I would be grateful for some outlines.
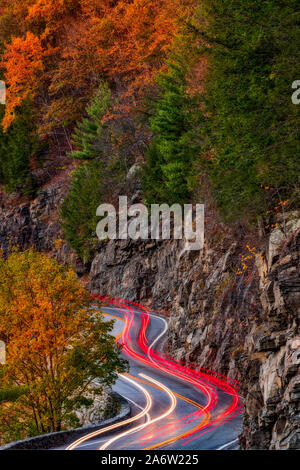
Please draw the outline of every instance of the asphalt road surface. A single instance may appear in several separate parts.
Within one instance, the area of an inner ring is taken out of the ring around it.
[[[150,312],[144,308],[123,300],[104,298],[108,306],[102,310],[108,319],[115,318],[115,324],[113,333],[123,346],[123,354],[129,362],[130,370],[128,374],[121,374],[113,389],[129,401],[132,411],[131,418],[102,430],[84,436],[68,446],[68,450],[146,450],[161,449],[171,450],[234,449],[238,448],[238,436],[241,431],[242,421],[242,401],[238,391],[238,383],[210,371],[194,368],[190,365],[175,361],[163,352],[163,346],[167,336],[168,326],[167,319]]]

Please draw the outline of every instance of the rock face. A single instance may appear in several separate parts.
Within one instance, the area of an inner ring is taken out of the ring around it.
[[[240,441],[243,449],[291,449],[300,448],[300,335],[299,326],[300,292],[300,227],[298,214],[292,214],[289,220],[273,231],[267,239],[259,238],[257,234],[246,234],[217,222],[213,215],[207,225],[205,246],[202,251],[183,252],[183,244],[179,241],[136,241],[128,240],[103,242],[99,245],[91,266],[84,266],[63,240],[58,218],[58,207],[66,191],[63,186],[56,185],[40,192],[34,201],[1,213],[0,234],[0,247],[6,255],[12,245],[19,245],[22,249],[32,246],[49,253],[63,263],[71,265],[80,275],[90,271],[89,289],[93,292],[119,297],[150,305],[154,309],[169,312],[170,324],[168,343],[169,352],[177,359],[184,360],[229,376],[242,384],[241,392],[245,400],[244,427]]]
[[[59,223],[59,208],[63,200],[66,193],[65,185],[60,182],[45,189],[38,191],[37,196],[33,201],[27,202],[9,210],[0,209],[0,248],[4,256],[8,254],[13,246],[23,250],[34,247],[38,250],[49,253],[54,257],[64,264],[70,265],[79,273],[84,271],[84,267],[76,255],[63,240],[63,233]]]
[[[100,423],[107,419],[113,418],[115,416],[120,412],[121,404],[113,393],[110,394],[104,389],[101,395],[96,394],[92,391],[90,392],[86,392],[85,397],[93,400],[92,406],[88,407],[82,407],[74,412],[79,420],[79,425],[84,428],[99,424]]]
[[[102,248],[92,263],[90,288],[93,292],[122,297],[142,303],[150,303],[154,309],[164,309],[170,311],[169,350],[176,359],[183,360],[217,371],[239,381],[242,385],[241,392],[245,399],[244,429],[241,438],[241,446],[246,449],[291,449],[300,448],[300,340],[299,332],[300,286],[300,232],[297,221],[289,224],[285,236],[272,233],[267,247],[262,254],[249,245],[245,252],[245,244],[229,230],[224,229],[216,242],[214,237],[208,239],[202,252],[182,252],[181,242],[144,243],[128,241],[110,242]]]
[[[129,240],[123,240],[119,241],[109,241],[106,245],[102,245],[102,248],[93,260],[90,273],[91,279],[89,286],[91,291],[95,293],[101,292],[113,296],[117,296],[143,303],[151,304],[154,309],[165,310],[171,308],[173,299],[172,294],[175,288],[175,270],[179,249],[178,244],[149,241],[149,243]]]
[[[59,238],[61,231],[58,222],[57,211],[58,207],[63,199],[64,193],[63,188],[59,186],[53,186],[47,189],[39,191],[35,200],[31,202],[24,203],[17,207],[8,211],[2,208],[0,212],[1,221],[0,228],[0,246],[5,256],[13,246],[18,246],[24,249],[34,245],[38,250],[49,251],[53,250],[55,240]]]
[[[245,351],[246,357],[240,361],[240,367],[245,367],[245,376],[251,377],[245,390],[245,402],[246,408],[242,443],[245,448],[300,449],[300,332],[299,328],[300,308],[300,232],[297,222],[291,222],[283,244],[274,250],[271,236],[266,264],[260,263],[258,267],[262,307],[264,316],[264,322],[259,329],[247,336],[245,343]]]

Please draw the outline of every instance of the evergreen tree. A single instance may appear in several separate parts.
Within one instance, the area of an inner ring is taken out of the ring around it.
[[[35,186],[33,177],[30,172],[30,162],[33,157],[37,158],[41,150],[41,146],[38,139],[35,134],[34,117],[31,103],[28,99],[18,110],[16,119],[5,133],[0,124],[0,182],[5,185],[8,192],[12,192],[18,190],[26,194],[32,193]],[[4,113],[4,107],[2,107],[0,120]]]
[[[280,1],[274,0],[261,1],[253,0],[234,1],[230,0],[203,0],[199,13],[200,34],[209,46],[207,50],[209,61],[207,80],[206,107],[207,123],[207,146],[213,156],[209,169],[217,201],[226,217],[231,218],[242,216],[255,217],[278,203],[288,198],[295,203],[299,197],[299,171],[300,167],[299,142],[299,117],[300,107],[293,104],[291,99],[293,81],[298,78],[300,46],[299,24],[300,20],[299,2],[295,0]]]
[[[113,134],[117,135],[119,130],[115,128],[111,122],[107,124],[103,123],[103,118],[109,108],[111,101],[111,95],[108,86],[104,84],[99,89],[87,109],[87,116],[78,124],[73,136],[73,143],[76,150],[68,156],[84,161],[80,167],[73,173],[71,180],[71,188],[63,203],[61,210],[62,226],[64,230],[66,240],[84,262],[88,262],[97,242],[96,227],[99,220],[96,216],[96,210],[99,205],[109,198],[112,193],[116,193],[122,183],[126,169],[121,153],[116,148],[113,141]]]
[[[107,127],[105,123],[103,123],[103,118],[107,111],[111,103],[111,94],[107,84],[103,84],[98,90],[90,105],[87,108],[87,117],[83,118],[81,122],[78,123],[73,135],[72,143],[76,150],[70,154],[71,157],[82,160],[91,160],[97,158],[105,157],[105,151],[107,147],[107,140],[108,136],[106,131]]]
[[[190,195],[189,180],[191,176],[192,163],[198,147],[194,142],[193,136],[194,130],[200,122],[201,115],[195,99],[188,93],[188,87],[186,79],[186,67],[181,61],[177,60],[168,64],[169,68],[167,72],[159,76],[158,83],[160,87],[160,95],[155,104],[154,114],[150,119],[150,127],[155,136],[148,150],[146,157],[146,164],[143,174],[143,182],[144,192],[148,203],[159,203],[163,202],[176,203],[187,201]]]
[[[96,209],[102,203],[104,195],[103,192],[103,165],[98,161],[92,161],[80,166],[72,175],[71,186],[70,190],[61,208],[62,226],[65,233],[65,239],[78,254],[84,262],[88,261],[97,241],[96,232],[96,228],[98,220],[96,216]]]

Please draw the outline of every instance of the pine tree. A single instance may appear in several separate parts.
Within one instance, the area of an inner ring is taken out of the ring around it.
[[[299,117],[300,107],[293,104],[291,99],[293,82],[298,76],[298,69],[300,49],[299,23],[300,17],[298,0],[288,0],[284,2],[248,0],[240,2],[229,0],[203,0],[199,11],[200,19],[205,17],[207,21],[200,21],[199,33],[208,46],[209,67],[206,86],[207,146],[213,156],[209,169],[216,199],[225,216],[229,218],[243,217],[254,218],[273,207],[281,200],[292,199],[295,205],[299,199],[300,150],[299,135]]]
[[[7,191],[12,192],[18,190],[24,193],[29,194],[33,192],[35,186],[33,177],[30,172],[30,159],[38,156],[41,150],[41,146],[34,132],[34,117],[31,102],[27,99],[22,106],[17,111],[16,118],[14,122],[5,133],[0,125],[0,182],[5,185]],[[2,108],[1,112],[2,116],[4,112]]]
[[[96,232],[96,227],[98,220],[96,216],[96,210],[103,200],[103,165],[98,161],[92,161],[80,166],[72,175],[71,186],[70,190],[61,208],[62,226],[65,233],[65,239],[78,254],[84,262],[88,261],[95,246],[97,241]]]
[[[88,262],[97,243],[96,230],[97,223],[96,210],[99,205],[110,198],[112,193],[116,193],[118,188],[123,184],[126,167],[124,163],[128,157],[123,158],[122,150],[115,144],[116,138],[123,130],[110,121],[104,124],[103,119],[111,104],[111,94],[107,85],[103,83],[87,109],[87,116],[77,126],[73,135],[73,143],[76,150],[68,156],[84,161],[81,166],[73,173],[71,180],[71,188],[63,203],[61,210],[62,225],[65,233],[66,240],[84,262]]]
[[[168,71],[157,78],[160,89],[160,95],[155,104],[154,114],[150,119],[150,127],[155,136],[148,150],[146,157],[146,166],[143,172],[143,182],[144,192],[148,203],[179,203],[187,201],[190,196],[189,179],[191,175],[193,159],[198,148],[193,144],[193,130],[199,121],[200,115],[194,99],[187,91],[188,87],[186,79],[186,68],[184,64],[177,60],[168,63]]]
[[[94,98],[91,103],[87,108],[87,117],[83,118],[81,122],[78,123],[73,135],[72,143],[76,150],[69,155],[73,158],[84,160],[91,160],[97,158],[101,158],[101,156],[105,156],[106,143],[107,135],[105,131],[107,126],[103,122],[103,118],[107,111],[111,103],[111,94],[107,84],[103,84],[98,90]]]

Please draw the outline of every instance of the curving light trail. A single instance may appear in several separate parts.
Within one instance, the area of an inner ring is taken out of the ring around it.
[[[143,362],[150,366],[149,356],[151,359],[152,366],[160,369],[186,381],[200,389],[207,396],[207,401],[205,407],[180,420],[177,422],[178,428],[183,426],[189,422],[196,420],[205,413],[210,413],[216,408],[218,401],[218,388],[228,394],[232,400],[227,409],[201,427],[201,432],[197,433],[199,426],[196,426],[189,431],[184,433],[180,438],[186,440],[183,445],[198,437],[206,432],[219,426],[229,419],[233,418],[238,413],[243,412],[238,393],[238,382],[215,372],[202,368],[196,369],[181,362],[177,361],[162,353],[155,351],[152,346],[148,346],[146,331],[150,320],[150,316],[147,309],[139,304],[114,298],[94,296],[98,299],[117,306],[127,309],[126,321],[126,325],[121,338],[124,352],[130,356]],[[134,308],[138,309],[143,312],[141,316],[142,323],[140,329],[138,344],[140,349],[143,354],[138,353],[131,348],[132,342],[130,336],[130,330],[133,326],[135,314]],[[164,432],[168,434],[167,425],[164,430],[160,429],[160,436]]]
[[[142,411],[133,417],[127,419],[121,422],[117,423],[111,425],[96,431],[88,434],[77,440],[66,448],[66,450],[73,450],[80,445],[86,441],[118,428],[119,427],[135,422],[147,415],[152,405],[152,401],[151,397],[149,393],[145,388],[135,381],[131,379],[131,378],[124,374],[120,374],[120,378],[121,377],[129,382],[142,391],[146,398],[146,405]]]
[[[116,436],[109,440],[98,449],[100,450],[104,450],[114,442],[119,439],[142,429],[149,425],[154,423],[165,418],[172,413],[176,406],[176,399],[173,393],[169,389],[159,382],[148,376],[144,374],[138,374],[142,377],[155,384],[165,392],[168,396],[170,400],[170,405],[166,412],[147,422],[135,427]]]
[[[123,353],[135,360],[155,370],[159,370],[195,387],[206,397],[205,405],[201,405],[168,389],[165,385],[147,376],[147,381],[131,376],[131,381],[134,386],[140,389],[147,398],[147,404],[143,411],[134,417],[83,437],[71,445],[68,449],[74,449],[83,442],[101,434],[111,431],[127,424],[137,421],[149,412],[152,402],[151,396],[147,390],[138,383],[138,381],[162,390],[169,396],[170,406],[167,411],[131,429],[114,436],[103,444],[99,449],[103,450],[118,440],[140,430],[147,428],[150,424],[157,423],[173,412],[176,406],[176,400],[175,396],[195,406],[196,410],[174,422],[155,427],[151,432],[142,436],[141,441],[147,450],[166,446],[176,441],[180,441],[183,446],[214,429],[243,411],[238,392],[239,386],[238,382],[215,372],[202,368],[197,368],[175,360],[166,354],[156,351],[154,347],[167,331],[168,325],[166,321],[160,317],[150,314],[145,307],[135,303],[121,299],[92,295],[96,299],[116,307],[124,314],[124,318],[116,317],[124,322],[124,330],[117,336],[116,341],[121,344]],[[164,324],[164,329],[150,345],[147,338],[147,330],[150,320],[150,315],[159,318]],[[218,397],[220,390],[230,397],[230,402],[222,412],[217,413]],[[135,323],[141,321],[137,340],[138,350],[134,348],[131,336]],[[170,437],[176,428],[176,436]],[[121,375],[129,381],[129,376]]]

